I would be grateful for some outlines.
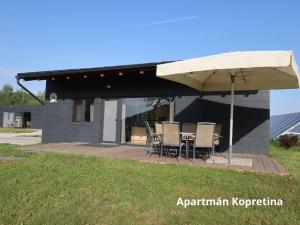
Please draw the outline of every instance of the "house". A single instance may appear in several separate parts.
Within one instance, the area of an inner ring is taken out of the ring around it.
[[[43,105],[0,105],[0,127],[7,127],[16,126],[20,128],[23,127],[27,128],[42,129],[43,125],[44,117],[44,109]]]
[[[166,121],[192,122],[207,121],[223,124],[222,139],[220,149],[226,151],[228,147],[230,105],[230,92],[214,92],[204,93],[178,83],[156,77],[156,67],[158,63],[139,64],[92,68],[19,73],[16,78],[23,81],[38,80],[46,80],[46,101],[44,107],[44,119],[42,143],[61,142],[83,142],[93,144],[107,144],[111,145],[128,144],[144,144],[145,137],[144,121],[148,121],[153,128],[155,122]],[[234,134],[234,147],[241,153],[260,153],[267,154],[269,149],[269,112],[270,102],[269,91],[236,91]]]
[[[271,139],[275,139],[282,135],[287,134],[295,135],[300,136],[300,112],[294,112],[296,113],[291,113],[276,115],[271,116],[270,123],[270,137]]]

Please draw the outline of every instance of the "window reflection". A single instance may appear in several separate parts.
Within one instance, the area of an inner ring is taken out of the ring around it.
[[[73,105],[73,122],[80,122],[82,117],[82,111],[83,101],[81,100],[74,100]]]
[[[84,100],[73,100],[73,110],[72,121],[75,122],[93,122],[94,120],[94,99],[88,99]]]
[[[135,144],[144,144],[146,140],[146,130],[144,126],[144,121],[148,121],[151,127],[154,128],[155,122],[159,122],[166,121],[170,120],[169,116],[170,114],[170,103],[168,98],[162,98],[152,97],[150,98],[126,98],[122,100],[122,143],[127,142]]]

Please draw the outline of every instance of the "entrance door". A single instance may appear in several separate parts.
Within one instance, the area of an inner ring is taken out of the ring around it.
[[[116,100],[105,100],[104,104],[103,123],[103,136],[102,141],[105,142],[116,142],[117,132],[117,117],[118,101]]]

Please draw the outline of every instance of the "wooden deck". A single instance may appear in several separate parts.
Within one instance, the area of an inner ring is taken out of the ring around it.
[[[259,154],[233,154],[233,157],[246,158],[252,159],[252,167],[245,167],[237,166],[233,166],[233,168],[237,168],[237,169],[262,172],[275,173],[273,174],[287,175],[289,174],[287,170],[273,159],[267,155]],[[227,158],[227,153],[220,153],[222,154],[217,154]]]
[[[233,154],[233,157],[249,158],[252,159],[252,167],[242,166],[231,166],[223,164],[210,164],[206,163],[205,159],[199,158],[196,159],[195,164],[192,159],[187,159],[183,158],[179,159],[175,157],[160,157],[156,154],[152,154],[152,156],[147,155],[143,147],[131,146],[127,145],[117,146],[92,146],[87,144],[79,143],[59,143],[57,144],[45,144],[30,146],[21,147],[21,149],[28,151],[39,152],[56,152],[72,154],[78,154],[109,157],[118,158],[126,158],[133,159],[144,162],[159,163],[163,164],[167,163],[186,164],[197,166],[224,168],[233,169],[243,171],[263,172],[276,174],[283,175],[289,175],[288,171],[274,160],[266,155],[235,154]],[[227,153],[219,153],[216,155],[223,157],[227,157]]]

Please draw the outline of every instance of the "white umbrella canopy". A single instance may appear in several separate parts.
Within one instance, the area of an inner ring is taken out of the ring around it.
[[[249,51],[245,52],[234,52],[196,58],[168,63],[158,65],[156,73],[158,77],[181,83],[201,91],[231,91],[230,131],[229,144],[229,165],[231,162],[232,145],[233,133],[233,116],[234,94],[234,90],[260,90],[283,89],[288,89],[299,88],[299,74],[297,65],[292,51]]]
[[[204,57],[190,59],[157,65],[157,76],[162,78],[167,79],[188,85],[189,86],[202,91],[231,91],[231,86],[230,77],[234,73],[236,78],[235,83],[235,90],[259,90],[282,89],[297,88],[299,87],[298,74],[298,68],[292,51],[251,51],[247,52],[237,52],[227,53]]]

